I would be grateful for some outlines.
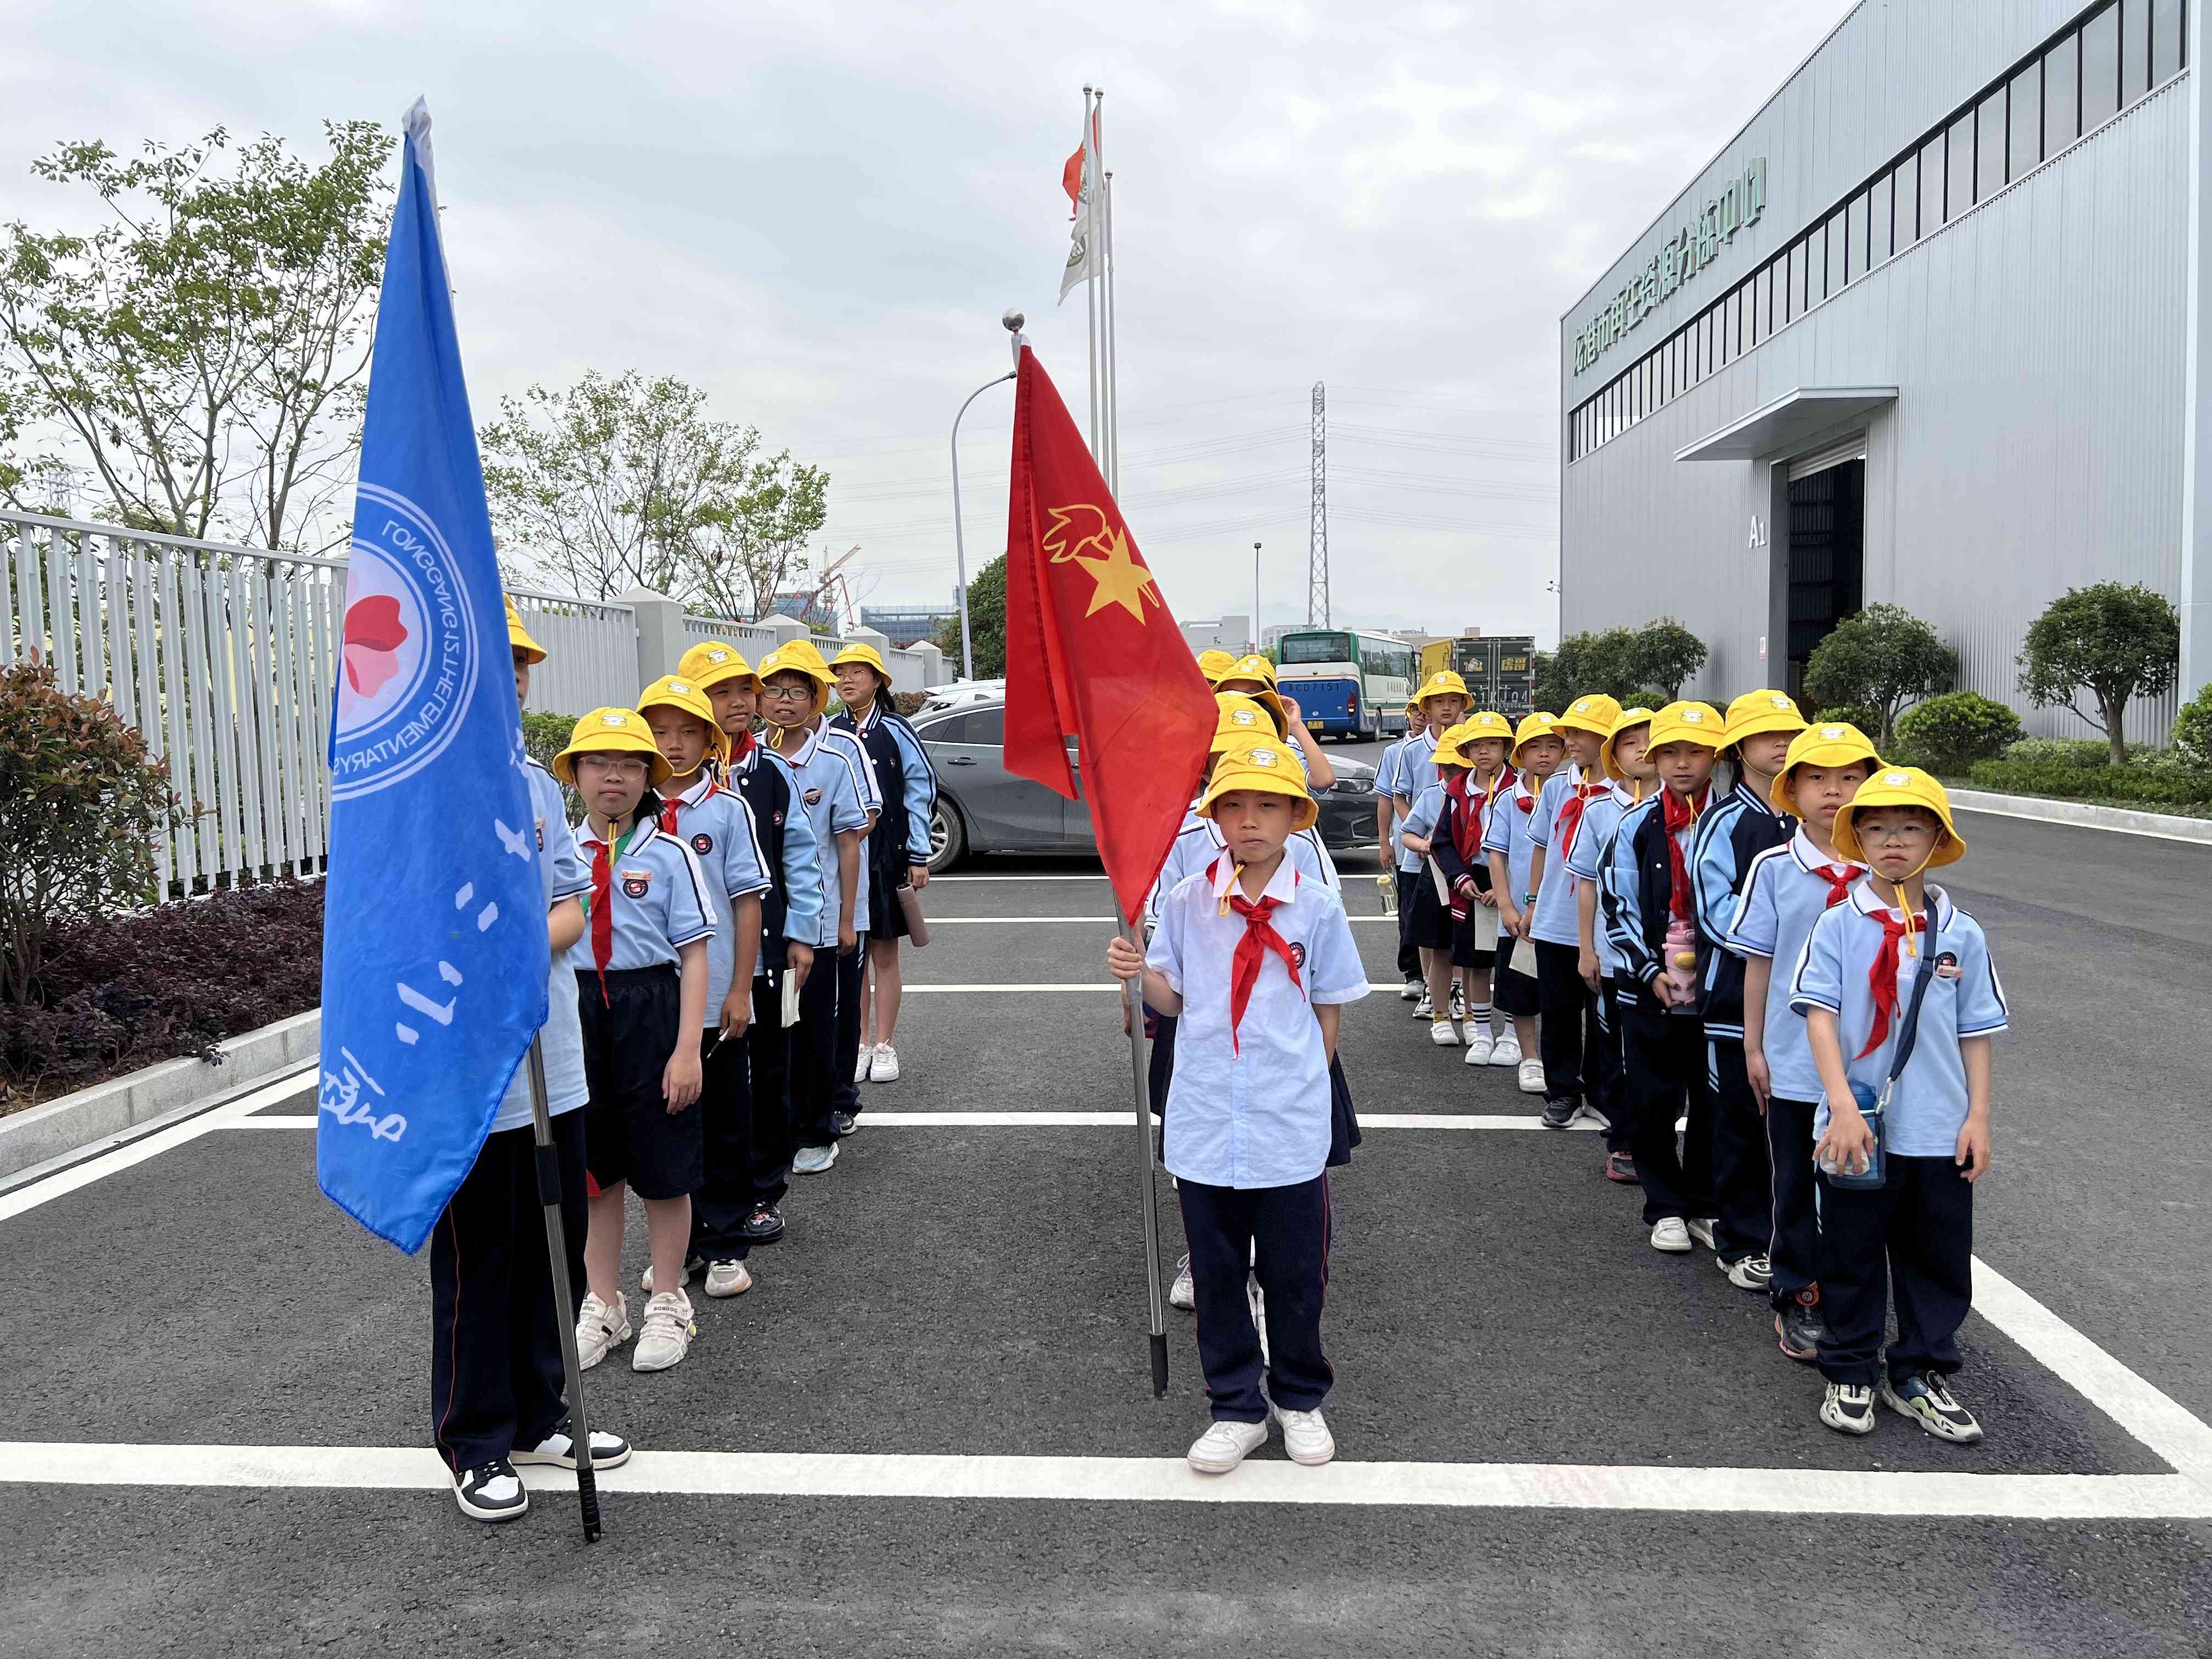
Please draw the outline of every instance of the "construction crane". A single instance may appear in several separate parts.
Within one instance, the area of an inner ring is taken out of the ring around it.
[[[817,582],[809,599],[807,609],[826,599],[834,589],[842,598],[836,608],[841,628],[859,628],[860,617],[848,585],[841,570],[860,550],[860,544],[855,544],[821,570]]]

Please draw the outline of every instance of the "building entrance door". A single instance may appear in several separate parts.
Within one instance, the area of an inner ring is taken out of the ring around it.
[[[1806,665],[1814,649],[1840,622],[1856,613],[1863,604],[1863,509],[1866,462],[1855,459],[1798,476],[1794,467],[1788,484],[1789,541],[1788,692],[1794,696],[1802,694]]]

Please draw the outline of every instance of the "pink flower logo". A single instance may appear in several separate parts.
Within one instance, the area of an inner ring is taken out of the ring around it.
[[[397,653],[409,638],[397,598],[379,593],[362,599],[348,608],[344,623],[343,655],[347,679],[356,695],[373,697],[401,668]]]

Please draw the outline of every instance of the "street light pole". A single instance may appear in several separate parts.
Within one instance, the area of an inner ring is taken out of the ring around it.
[[[1260,621],[1261,566],[1261,543],[1256,540],[1253,544],[1254,556],[1254,578],[1252,623],[1254,652],[1257,654],[1262,648],[1263,635]]]
[[[1002,316],[1002,324],[1012,337],[1011,343],[1016,368],[975,389],[961,405],[952,424],[951,441],[952,499],[956,539],[956,566],[961,629],[962,673],[963,680],[974,680],[970,618],[965,563],[957,441],[961,420],[975,398],[995,385],[1018,378],[1020,349],[1024,342],[1020,331],[1025,319],[1022,313],[1010,309]]]

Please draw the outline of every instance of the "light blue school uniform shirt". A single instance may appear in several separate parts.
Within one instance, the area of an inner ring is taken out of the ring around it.
[[[641,820],[609,848],[611,935],[608,973],[677,963],[681,945],[709,939],[718,928],[719,909],[697,859],[683,842],[663,833],[651,820]],[[574,974],[594,976],[598,967],[593,952],[590,894],[586,891],[586,928],[568,953],[569,965]],[[586,872],[586,888],[599,841],[588,817],[571,832],[574,854]]]
[[[1314,1007],[1356,1000],[1369,994],[1366,973],[1338,894],[1301,875],[1286,856],[1261,895],[1279,902],[1269,920],[1300,964],[1297,981],[1275,951],[1267,950],[1232,1047],[1231,1000],[1233,955],[1247,931],[1245,920],[1224,902],[1236,878],[1233,860],[1221,859],[1179,883],[1164,899],[1146,960],[1182,999],[1164,1131],[1164,1163],[1176,1177],[1212,1186],[1256,1188],[1299,1184],[1322,1173],[1330,1146],[1332,1104],[1328,1057]]]
[[[1935,917],[1934,933],[1913,936],[1922,954],[1932,953],[1939,969],[1926,994],[1914,1049],[1888,1105],[1883,1134],[1886,1150],[1899,1156],[1952,1158],[1970,1107],[1960,1040],[2005,1030],[2009,1021],[2007,1004],[1981,928],[1941,890],[1931,886],[1924,893]],[[1920,958],[1900,948],[1897,1005],[1887,1038],[1871,1054],[1855,1059],[1872,1030],[1874,1006],[1869,982],[1884,935],[1881,915],[1902,916],[1884,907],[1871,882],[1863,880],[1848,900],[1816,919],[1791,979],[1790,1006],[1800,1015],[1817,1006],[1837,1012],[1848,1079],[1878,1091],[1887,1073],[1908,1008]],[[1828,1103],[1816,1091],[1815,1142],[1826,1128]]]
[[[781,816],[781,843],[780,881],[785,902],[783,937],[811,946],[817,943],[823,894],[818,877],[819,847],[811,819],[805,809],[796,776],[781,757],[757,740],[728,769],[732,787],[757,766],[767,765],[781,774],[788,804]],[[764,954],[756,961],[755,978],[763,977],[768,971]]]
[[[1791,1011],[1791,969],[1801,957],[1815,923],[1831,907],[1832,883],[1817,871],[1830,866],[1845,872],[1854,884],[1865,875],[1865,867],[1841,857],[1824,859],[1801,827],[1788,842],[1755,854],[1721,944],[1740,957],[1765,957],[1778,964],[1770,976],[1761,1037],[1774,1095],[1800,1102],[1820,1102],[1822,1088],[1811,1052],[1806,1023]]]
[[[1528,891],[1528,878],[1535,844],[1530,835],[1539,797],[1526,773],[1516,772],[1515,784],[1509,789],[1500,791],[1493,802],[1483,842],[1484,850],[1506,854],[1510,879],[1508,895],[1516,909],[1528,909],[1522,896]]]
[[[587,1097],[581,1046],[579,1010],[573,970],[565,952],[554,954],[550,964],[548,1017],[541,1035],[549,1115],[556,1115],[584,1105]],[[589,867],[578,861],[565,817],[565,800],[559,785],[539,763],[532,760],[526,767],[545,906],[590,891]],[[492,1133],[522,1127],[533,1120],[527,1061],[515,1071],[490,1127]]]
[[[777,752],[793,775],[793,803],[809,819],[818,853],[811,881],[819,896],[818,935],[807,942],[817,948],[836,946],[842,918],[842,896],[836,835],[866,827],[876,795],[869,768],[849,734],[834,732],[824,721],[819,723],[794,747]],[[866,846],[862,845],[855,892],[856,933],[866,930],[868,872]]]
[[[1537,940],[1579,948],[1577,889],[1580,879],[1571,868],[1572,848],[1559,851],[1562,809],[1586,783],[1595,783],[1570,762],[1547,780],[1540,793],[1528,830],[1531,843],[1547,848],[1546,864],[1532,917],[1531,937]],[[1589,811],[1603,795],[1584,798],[1583,821],[1576,827],[1576,846],[1589,833]]]
[[[764,894],[770,885],[753,815],[742,795],[704,775],[682,795],[663,798],[677,808],[676,836],[690,850],[706,876],[710,890],[729,899]],[[708,1027],[720,1026],[721,1008],[735,975],[736,936],[734,908],[717,900],[722,921],[708,941],[708,988],[703,1022]]]
[[[1599,883],[1612,853],[1613,838],[1626,812],[1639,803],[1626,786],[1617,782],[1606,793],[1586,804],[1582,826],[1565,861],[1567,870],[1580,882]],[[1603,977],[1620,977],[1624,963],[1607,931],[1601,902],[1593,922],[1593,943]],[[1578,912],[1576,945],[1580,944]]]
[[[1406,798],[1409,803],[1416,805],[1427,788],[1440,781],[1440,769],[1434,760],[1435,738],[1425,734],[1406,738],[1397,748],[1389,793]],[[1411,874],[1422,869],[1422,860],[1399,842],[1396,867]]]
[[[1227,848],[1213,821],[1188,812],[1147,899],[1145,914],[1147,933],[1157,925],[1160,902],[1185,878],[1206,870]],[[1285,842],[1285,857],[1303,878],[1340,892],[1340,878],[1316,828],[1294,832]]]

